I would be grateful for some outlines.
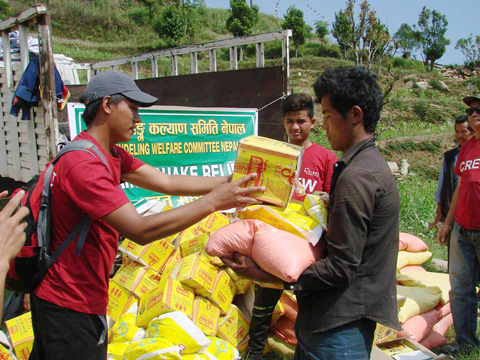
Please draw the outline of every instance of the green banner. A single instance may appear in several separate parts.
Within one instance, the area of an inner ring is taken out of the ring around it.
[[[239,140],[247,136],[257,135],[257,109],[206,108],[173,107],[167,106],[155,106],[148,108],[140,108],[139,113],[142,121],[138,124],[130,142],[117,144],[134,156],[165,173],[173,175],[213,176],[223,176],[232,174]],[[122,186],[130,200],[135,203],[147,199],[158,199],[166,201],[174,207],[193,201],[195,197],[172,197],[159,194],[126,183]],[[83,104],[69,104],[68,111],[71,139],[86,128],[81,118],[84,108]]]

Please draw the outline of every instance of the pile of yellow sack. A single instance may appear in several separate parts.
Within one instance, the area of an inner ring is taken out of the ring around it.
[[[408,337],[431,349],[447,343],[445,336],[446,331],[453,325],[453,319],[451,313],[449,299],[450,284],[448,274],[431,272],[427,272],[421,265],[431,258],[432,253],[428,251],[428,246],[418,237],[405,233],[400,233],[400,242],[397,263],[397,295],[399,299],[399,320],[404,330],[399,332],[379,326],[375,341],[380,342],[401,337]]]

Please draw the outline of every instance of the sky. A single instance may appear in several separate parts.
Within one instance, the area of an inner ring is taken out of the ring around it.
[[[395,33],[403,22],[411,25],[416,24],[423,5],[446,16],[448,23],[446,37],[452,42],[447,48],[445,54],[437,62],[441,64],[463,64],[464,58],[461,52],[455,49],[456,41],[461,38],[466,38],[471,34],[480,35],[480,19],[478,15],[480,10],[480,0],[369,0],[370,7],[376,10],[377,16],[382,22],[388,26],[391,36]],[[283,18],[289,6],[294,5],[303,11],[306,23],[313,27],[316,20],[326,20],[331,25],[334,20],[334,14],[345,7],[346,1],[336,0],[253,0],[254,5],[259,6],[260,12],[274,15],[277,2],[278,2],[278,17]],[[216,8],[230,8],[229,0],[205,0],[206,6]],[[356,0],[356,14],[358,14],[358,6],[362,0]],[[422,60],[420,53],[416,56],[418,60]],[[330,35],[331,40],[336,40]],[[247,0],[248,5],[251,0]]]

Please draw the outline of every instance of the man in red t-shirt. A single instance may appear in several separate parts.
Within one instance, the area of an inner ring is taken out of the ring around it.
[[[310,194],[316,191],[324,191],[329,193],[331,180],[335,164],[338,160],[337,156],[331,151],[326,149],[321,146],[310,141],[309,136],[311,130],[315,125],[313,98],[306,94],[292,94],[285,98],[282,104],[282,122],[290,143],[304,148],[301,171],[299,177],[299,183],[304,188],[305,194],[300,194],[294,193],[293,199],[303,201],[306,194]],[[273,311],[284,290],[265,288],[255,285],[255,302],[249,332],[248,359],[261,359],[272,317]]]
[[[478,299],[476,289],[479,279],[480,261],[480,219],[478,215],[480,210],[480,95],[464,97],[463,101],[468,107],[466,111],[469,123],[475,135],[462,146],[456,163],[454,172],[458,177],[458,184],[453,196],[449,211],[444,224],[438,235],[438,242],[442,244],[446,243],[451,231],[449,263],[449,274],[451,287],[450,296],[452,313],[456,335],[456,341],[449,349],[456,351],[474,347],[480,347],[480,341],[476,335],[477,325],[477,310]]]
[[[88,129],[80,134],[73,140],[86,139],[95,144],[107,161],[108,166],[97,157],[81,151],[66,153],[55,166],[51,181],[52,237],[53,252],[86,214],[93,220],[80,255],[76,256],[75,245],[68,246],[53,265],[31,298],[32,320],[35,336],[31,359],[36,360],[106,359],[106,327],[105,316],[108,297],[109,273],[117,253],[118,236],[121,234],[138,243],[144,245],[180,231],[196,223],[214,211],[259,203],[249,195],[256,191],[264,191],[263,187],[240,188],[241,185],[256,177],[253,173],[235,182],[229,182],[228,177],[210,177],[173,176],[165,174],[135,158],[115,144],[129,141],[140,118],[138,114],[139,107],[152,106],[158,99],[141,91],[129,76],[113,71],[107,71],[95,76],[87,85],[81,99],[87,105],[83,117]],[[140,216],[119,186],[122,180],[143,188],[161,193],[181,195],[205,195],[190,204],[158,214],[145,217]],[[37,186],[32,196],[32,210],[39,206],[42,186]],[[39,180],[39,185],[43,184],[43,173]]]

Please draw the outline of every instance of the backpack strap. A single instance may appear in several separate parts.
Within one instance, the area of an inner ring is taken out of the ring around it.
[[[113,172],[104,156],[95,144],[90,141],[84,139],[71,142],[64,146],[47,168],[44,177],[44,182],[42,191],[40,208],[38,217],[37,228],[38,245],[41,249],[50,250],[51,234],[51,208],[50,204],[51,186],[50,184],[54,166],[63,155],[72,151],[84,151],[101,160],[109,170],[110,173],[113,177]],[[40,251],[40,259],[45,260],[48,269],[60,255],[68,246],[79,233],[76,249],[77,256],[79,256],[83,247],[91,222],[90,216],[85,215],[67,237],[56,250],[54,254],[50,256],[47,251]]]

